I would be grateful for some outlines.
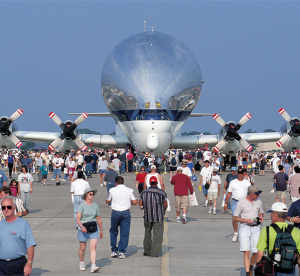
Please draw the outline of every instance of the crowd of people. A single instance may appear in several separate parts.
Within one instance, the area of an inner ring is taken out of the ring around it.
[[[160,257],[162,247],[164,227],[163,223],[166,210],[170,207],[170,202],[166,193],[164,180],[159,171],[170,171],[170,184],[174,186],[175,210],[178,223],[186,224],[188,220],[187,213],[196,185],[202,191],[205,199],[204,207],[208,209],[209,214],[217,215],[217,202],[220,197],[225,212],[232,214],[233,242],[240,241],[240,251],[244,253],[244,263],[247,276],[251,275],[254,265],[259,263],[262,258],[261,252],[270,250],[270,256],[274,255],[274,245],[277,240],[277,233],[287,228],[286,220],[294,224],[291,234],[295,242],[296,252],[300,252],[299,228],[300,224],[300,153],[247,153],[243,152],[229,156],[212,152],[207,149],[186,151],[172,149],[160,157],[156,157],[153,152],[143,152],[139,155],[129,149],[123,150],[89,150],[85,152],[73,150],[67,153],[56,151],[23,152],[15,150],[1,153],[1,163],[3,168],[8,167],[8,176],[0,169],[0,194],[1,202],[0,219],[7,229],[11,223],[28,214],[30,209],[30,196],[33,191],[33,173],[37,174],[37,181],[43,186],[47,186],[49,174],[53,175],[52,181],[58,186],[69,179],[71,183],[70,190],[74,207],[74,218],[79,244],[79,270],[86,270],[84,259],[88,239],[90,244],[91,272],[100,271],[96,264],[96,247],[98,238],[103,238],[103,230],[99,207],[93,200],[98,190],[90,187],[88,178],[97,177],[99,181],[99,188],[106,186],[107,192],[106,202],[111,210],[111,224],[110,229],[111,257],[124,259],[129,239],[131,217],[130,212],[131,205],[139,205],[144,213],[144,256]],[[272,222],[269,243],[267,241],[265,228],[261,229],[264,213],[262,206],[261,193],[256,176],[265,176],[266,168],[272,169],[274,176],[271,193],[275,195],[271,213]],[[11,269],[12,264],[11,260],[24,269],[24,273],[30,275],[33,253],[25,252],[23,247],[22,256],[10,255],[6,258],[1,255],[0,262],[10,259],[7,269]],[[123,174],[137,172],[135,179],[136,188],[139,196],[135,195],[135,191],[124,184]],[[277,264],[276,275],[294,275],[294,267],[284,270]],[[226,172],[226,167],[230,169],[223,184],[220,175]],[[289,194],[293,202],[289,209],[285,203]],[[30,250],[33,251],[35,243],[30,234]],[[28,254],[28,262],[24,262],[23,256]],[[0,235],[0,246],[5,235]],[[117,236],[120,231],[120,239],[117,245]],[[26,231],[31,231],[27,224]],[[273,224],[279,225],[278,229]]]

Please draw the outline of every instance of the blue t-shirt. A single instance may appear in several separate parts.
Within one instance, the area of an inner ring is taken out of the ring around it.
[[[230,183],[232,180],[237,179],[238,175],[237,177],[237,173],[236,175],[232,175],[231,173],[229,174],[228,174],[226,178],[227,184],[226,190],[228,190]]]
[[[300,200],[296,200],[298,201],[293,202],[290,207],[288,211],[288,212],[287,216],[292,218],[293,217],[300,216]],[[300,228],[300,223],[294,223],[294,226]]]
[[[30,163],[31,165],[32,162],[30,158],[25,159],[25,158],[21,160],[22,167],[23,166],[24,166],[28,167]]]
[[[276,184],[276,191],[286,191],[287,189],[287,184],[288,178],[287,174],[286,174],[283,172],[279,172],[275,174],[274,178],[276,181],[275,186]]]
[[[5,174],[1,169],[0,172],[0,188],[4,187],[3,186],[3,183],[8,180],[8,179]]]
[[[4,260],[7,259],[14,259],[18,258],[27,254],[27,249],[32,246],[37,246],[32,233],[30,226],[27,221],[23,219],[18,217],[15,221],[9,223],[4,220],[0,221],[0,259]]]
[[[193,170],[194,166],[192,162],[188,162],[190,163],[187,163],[187,168],[188,166],[193,174]]]

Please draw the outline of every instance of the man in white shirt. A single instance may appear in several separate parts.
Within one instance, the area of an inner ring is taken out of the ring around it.
[[[208,191],[205,187],[206,182],[209,182],[212,174],[212,167],[210,166],[210,162],[207,160],[205,160],[204,163],[204,167],[202,167],[200,174],[201,177],[199,186],[203,185],[202,186],[203,193],[206,199],[206,201],[204,205],[204,207],[207,207],[208,203],[208,199],[207,194],[208,196]]]
[[[74,196],[74,218],[76,225],[76,227],[80,227],[77,224],[76,219],[76,215],[78,207],[84,201],[81,197],[83,194],[86,188],[90,188],[90,187],[89,183],[85,180],[83,178],[83,172],[78,170],[77,179],[71,183],[70,193]]]
[[[52,164],[53,162],[53,166],[54,172],[53,177],[56,181],[56,186],[59,186],[60,184],[59,179],[61,178],[60,171],[61,173],[61,168],[64,164],[64,162],[62,158],[61,158],[59,153],[56,153],[55,157],[53,159]]]
[[[238,176],[238,178],[231,181],[225,201],[224,208],[225,211],[227,211],[227,204],[231,196],[232,196],[231,206],[232,214],[233,216],[235,213],[235,211],[238,201],[245,198],[246,197],[248,192],[248,188],[251,184],[249,181],[244,179],[244,172],[242,168],[239,168],[237,172]],[[238,222],[233,220],[232,223],[234,231],[234,234],[232,240],[234,242],[236,242],[238,237]]]
[[[137,205],[138,201],[134,193],[133,189],[129,188],[124,185],[124,177],[118,176],[115,181],[116,181],[116,187],[111,188],[108,193],[106,200],[107,204],[111,203],[111,210],[112,208],[111,219],[110,237],[111,247],[111,257],[116,258],[118,255],[119,250],[119,259],[124,259],[127,246],[128,246],[130,227],[131,220],[130,209],[131,205]],[[117,243],[118,229],[120,226],[120,239],[117,247]]]

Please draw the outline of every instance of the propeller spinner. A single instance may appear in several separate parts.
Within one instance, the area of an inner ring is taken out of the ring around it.
[[[83,113],[73,122],[67,121],[69,122],[63,123],[61,120],[54,112],[50,112],[49,117],[58,125],[59,125],[62,130],[60,137],[59,137],[52,142],[48,147],[48,149],[52,151],[59,145],[62,140],[67,139],[72,139],[81,150],[86,150],[87,146],[76,136],[74,132],[77,126],[81,124],[88,116],[85,112]]]
[[[248,112],[242,117],[240,121],[236,124],[232,122],[227,123],[223,120],[219,114],[214,114],[213,116],[214,120],[218,123],[225,129],[226,133],[226,134],[222,140],[220,140],[218,144],[214,147],[214,152],[218,152],[227,144],[229,140],[233,140],[234,139],[238,141],[239,141],[240,145],[244,148],[249,152],[252,150],[252,146],[246,141],[238,134],[238,130],[253,116]]]
[[[22,142],[11,132],[10,127],[11,123],[17,119],[17,118],[23,114],[23,110],[21,109],[19,109],[13,113],[10,117],[11,118],[3,117],[0,120],[0,134],[8,136],[13,143],[18,147],[20,147],[22,146]]]
[[[284,108],[282,108],[278,111],[286,121],[290,124],[291,128],[289,132],[284,135],[283,136],[281,139],[276,142],[277,146],[280,147],[285,143],[291,139],[291,137],[299,136],[300,134],[300,122],[298,118],[294,118],[293,120]]]

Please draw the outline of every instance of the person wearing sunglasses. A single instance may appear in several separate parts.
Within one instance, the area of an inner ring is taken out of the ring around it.
[[[87,242],[89,239],[90,245],[91,271],[91,273],[99,272],[99,268],[96,264],[96,249],[98,238],[102,239],[103,235],[103,231],[102,222],[98,205],[93,202],[94,195],[98,192],[96,189],[87,188],[82,195],[81,198],[86,200],[80,204],[77,210],[77,214],[76,221],[79,227],[77,234],[80,246],[79,249],[79,257],[80,261],[79,268],[81,272],[86,270],[84,262],[85,251]]]
[[[32,265],[34,254],[34,248],[36,245],[30,226],[28,222],[18,217],[15,213],[16,208],[15,199],[13,196],[5,196],[1,201],[1,209],[5,219],[0,222],[0,275],[30,275],[32,271]]]
[[[251,184],[248,180],[244,179],[244,170],[240,167],[237,172],[238,177],[230,182],[230,186],[229,186],[227,195],[225,201],[224,207],[225,213],[227,210],[227,205],[230,198],[231,197],[232,199],[231,204],[232,216],[235,216],[235,211],[238,201],[245,198],[246,197],[248,192],[248,188]],[[232,242],[237,242],[238,236],[238,222],[233,220],[232,223],[234,231],[234,236],[233,234]]]

